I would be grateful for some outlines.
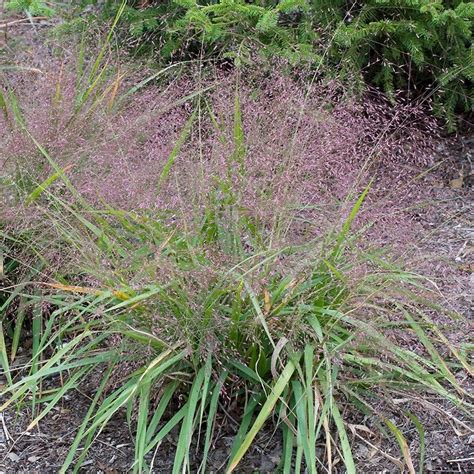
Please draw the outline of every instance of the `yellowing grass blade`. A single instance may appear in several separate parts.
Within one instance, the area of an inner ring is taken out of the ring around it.
[[[413,414],[408,412],[406,414],[414,424],[418,432],[419,436],[419,449],[420,453],[419,470],[419,474],[423,474],[424,470],[425,446],[425,432],[422,424],[418,418]]]
[[[59,283],[43,283],[43,285],[56,289],[70,293],[87,294],[98,296],[103,296],[107,297],[108,295],[113,296],[118,299],[124,301],[131,300],[132,296],[123,291],[119,290],[103,290],[94,288],[63,284]]]
[[[401,432],[393,423],[386,419],[384,421],[390,430],[394,434],[397,441],[401,450],[407,467],[410,474],[414,474],[416,473],[411,456],[407,441]]]
[[[123,78],[125,77],[125,74],[121,74],[119,69],[116,79],[114,82],[110,92],[110,95],[107,106],[108,111],[111,111],[115,103],[118,90]]]

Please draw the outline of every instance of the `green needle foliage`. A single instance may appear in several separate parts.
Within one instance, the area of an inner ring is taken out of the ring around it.
[[[6,2],[6,7],[11,10],[24,11],[32,15],[43,16],[51,16],[55,14],[55,10],[51,7],[49,2],[42,0],[10,0]]]
[[[252,50],[257,48],[269,55],[275,55],[287,58],[293,62],[314,61],[318,58],[312,46],[319,36],[311,27],[308,2],[304,0],[293,0],[281,2],[248,2],[237,0],[211,1],[174,0],[170,2],[151,2],[147,9],[133,7],[133,1],[124,14],[124,21],[129,24],[129,32],[133,41],[146,50],[147,45],[157,47],[160,56],[164,61],[179,57],[197,57],[218,56],[232,58],[245,56],[249,61]]]
[[[122,18],[122,36],[135,51],[155,53],[162,63],[182,59],[209,58],[231,59],[240,62],[251,62],[256,55],[285,58],[291,65],[310,65],[319,73],[336,74],[351,84],[369,83],[381,88],[392,98],[400,91],[410,98],[421,98],[432,105],[436,114],[445,119],[451,131],[456,127],[455,113],[472,111],[474,64],[472,40],[474,9],[473,3],[462,0],[371,0],[362,2],[341,0],[269,0],[255,1],[233,0],[184,0],[140,2],[131,0],[127,2]],[[106,2],[105,15],[114,15],[121,2],[117,0]]]
[[[474,51],[472,43],[472,32],[474,17],[474,3],[460,0],[442,1],[420,0],[374,0],[362,2],[354,2],[350,10],[344,8],[345,2],[331,2],[331,9],[341,20],[336,32],[333,45],[333,58],[341,64],[342,70],[361,73],[371,82],[382,87],[390,96],[400,89],[416,97],[423,93],[425,98],[433,98],[435,113],[446,118],[451,129],[455,126],[454,112],[459,111],[469,112],[472,108],[472,89],[474,78]]]

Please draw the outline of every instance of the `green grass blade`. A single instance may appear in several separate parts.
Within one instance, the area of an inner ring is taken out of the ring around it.
[[[22,291],[28,283],[26,282],[22,282],[18,284],[17,284],[14,291],[11,292],[9,296],[0,308],[0,314],[3,314],[10,305],[15,299],[18,295],[20,295]]]
[[[209,390],[210,382],[212,374],[212,354],[210,353],[207,358],[204,369],[205,369],[205,375],[202,388],[202,394],[201,407],[199,420],[199,424],[201,426],[206,406],[206,402]]]
[[[314,348],[309,344],[305,346],[304,355],[305,379],[305,393],[304,397],[306,402],[306,406],[308,425],[308,455],[307,460],[310,472],[316,472],[316,434],[315,429],[317,420],[315,410],[314,391],[313,387],[314,381]]]
[[[8,88],[7,92],[8,104],[18,127],[24,128],[26,122],[21,109],[20,105],[16,96],[12,90]]]
[[[273,340],[263,313],[259,303],[255,294],[253,290],[246,280],[244,283],[246,290],[249,295],[254,308],[258,318],[265,332],[270,343],[272,344],[273,348],[277,348]]]
[[[186,415],[188,407],[187,403],[179,410],[173,416],[162,428],[148,445],[146,449],[146,453],[148,453],[166,437],[172,429],[180,423]]]
[[[29,194],[25,201],[25,205],[29,205],[40,197],[43,192],[50,186],[59,178],[61,177],[61,174],[66,172],[71,167],[67,167],[62,169],[60,173],[56,172],[49,177],[45,180]]]
[[[357,200],[348,216],[344,222],[342,228],[337,237],[337,242],[335,247],[332,253],[332,258],[336,259],[340,256],[343,249],[343,245],[345,240],[358,213],[372,185],[373,179],[372,179],[363,191]]]
[[[8,109],[4,94],[0,90],[0,108],[2,111],[6,120],[8,121]]]
[[[89,336],[89,332],[85,331],[67,343],[48,360],[41,368],[33,370],[31,375],[17,382],[8,389],[9,392],[12,392],[12,396],[0,406],[0,412],[27,392],[31,390],[33,391],[41,378],[53,373],[57,373],[64,365],[59,363],[68,353],[72,352],[75,347],[84,339]]]
[[[261,381],[256,372],[247,366],[236,360],[231,359],[228,363],[229,370],[233,369],[237,370],[238,374],[246,379],[247,381],[259,384]]]
[[[239,428],[233,442],[229,458],[233,459],[240,448],[250,425],[254,415],[256,409],[260,401],[261,397],[257,395],[253,395],[248,402],[243,416],[240,422]]]
[[[148,381],[141,385],[140,389],[138,413],[137,421],[135,449],[135,459],[136,463],[134,467],[134,472],[142,473],[145,469],[145,454],[147,434],[147,428],[149,409],[151,381]]]
[[[406,413],[407,415],[414,424],[417,430],[419,437],[419,448],[420,452],[419,469],[419,474],[423,474],[424,470],[425,448],[425,432],[422,424],[416,416],[411,413]]]
[[[308,420],[306,408],[307,408],[307,401],[303,391],[303,387],[300,381],[294,380],[292,385],[295,401],[294,411],[296,416],[297,426],[297,432],[303,448],[304,457],[309,470],[313,474],[315,473],[316,466],[315,453],[315,446],[311,449],[309,442],[308,423],[309,425],[310,420]]]
[[[83,203],[84,201],[78,192],[67,177],[64,172],[46,150],[24,126],[24,130],[33,142],[38,150],[47,160],[57,175],[58,179],[60,177],[69,191],[71,192],[73,196]],[[42,193],[43,192],[47,189],[43,189]]]
[[[112,363],[103,376],[92,401],[75,437],[75,438],[69,449],[68,454],[58,474],[65,474],[74,460],[75,457],[80,444],[83,440],[83,437],[88,424],[92,416],[96,406],[100,399],[109,381],[114,365]],[[90,441],[88,444],[87,437],[82,447],[81,456],[84,460],[90,446]]]
[[[301,433],[297,430],[296,439],[296,447],[294,474],[299,474],[301,471],[303,460],[304,451]]]
[[[216,415],[218,406],[218,402],[222,387],[228,375],[227,371],[221,372],[221,374],[217,382],[214,386],[212,390],[212,394],[209,407],[207,414],[207,422],[205,440],[204,444],[202,461],[198,471],[198,473],[205,473],[208,456],[211,445],[212,437],[214,429]]]
[[[283,432],[283,444],[282,461],[281,465],[283,474],[292,474],[292,465],[294,446],[294,435],[291,429],[285,423],[282,428]]]
[[[176,391],[179,386],[179,382],[173,381],[166,386],[160,398],[160,400],[147,429],[146,444],[149,445],[154,435],[163,415]]]
[[[242,174],[244,171],[245,157],[246,153],[245,142],[245,137],[242,117],[242,113],[240,104],[239,89],[239,84],[237,83],[235,95],[234,100],[234,113],[233,134],[234,146],[233,157],[232,155],[233,160],[240,164],[240,170]]]
[[[146,368],[139,377],[129,380],[128,384],[123,386],[106,399],[97,413],[94,420],[89,429],[93,430],[100,426],[102,429],[117,411],[128,404],[132,399],[136,397],[142,384],[146,384],[150,380],[156,380],[162,373],[185,357],[187,351],[183,351],[170,358],[173,350],[169,350],[164,352],[154,359]]]
[[[196,112],[195,110],[187,121],[176,142],[174,145],[169,157],[161,173],[158,182],[157,186],[158,190],[167,178],[175,162],[178,157],[182,147],[186,141],[190,134],[194,121],[196,117]]]
[[[90,372],[91,368],[90,367],[86,367],[77,371],[73,375],[69,377],[66,383],[59,389],[51,400],[48,404],[28,426],[25,431],[31,431],[39,422],[42,419],[51,411],[64,396],[66,392],[76,387],[78,382],[84,378],[86,374]]]
[[[144,87],[149,83],[172,69],[173,69],[186,63],[186,61],[182,62],[174,63],[160,70],[144,79],[137,84],[133,86],[123,94],[121,96],[114,107],[115,109],[119,107],[130,95],[132,95]]]
[[[75,113],[71,118],[68,123],[70,123],[81,109],[100,81],[105,71],[106,67],[104,66],[101,71],[97,74],[103,59],[113,35],[116,27],[121,17],[125,10],[127,4],[127,0],[123,0],[117,11],[104,43],[101,48],[95,59],[85,85],[86,89],[78,94],[76,101]],[[81,44],[81,49],[78,64],[78,72],[82,71],[83,61],[83,56],[84,52]]]
[[[202,396],[201,391],[205,376],[205,368],[201,368],[198,373],[193,383],[187,404],[187,408],[186,415],[183,421],[180,434],[178,441],[173,468],[173,474],[178,474],[183,470],[185,470],[187,463],[187,459],[189,455],[189,448],[192,440],[194,417],[198,404]]]
[[[355,464],[353,459],[352,452],[349,440],[344,424],[342,417],[334,399],[332,401],[331,409],[332,417],[335,423],[337,429],[342,451],[343,456],[343,460],[348,474],[355,474],[356,472]]]
[[[274,386],[255,421],[255,422],[236,453],[230,462],[227,471],[229,473],[233,472],[250,446],[253,440],[265,422],[272,412],[280,396],[288,384],[296,368],[293,361],[289,360],[283,371]]]
[[[6,378],[9,385],[12,385],[12,379],[8,359],[7,350],[4,337],[3,326],[2,321],[0,321],[0,362],[2,366],[4,374]]]
[[[32,337],[33,341],[32,348],[32,354],[33,354],[30,373],[31,376],[35,376],[38,370],[41,353],[41,347],[40,343],[42,332],[42,311],[40,307],[36,307],[33,313],[32,330]],[[35,414],[36,394],[36,390],[37,388],[36,383],[32,388],[32,413]]]
[[[466,393],[461,387],[443,359],[425,332],[417,321],[411,316],[409,312],[399,305],[398,306],[400,310],[401,310],[422,344],[423,344],[426,349],[439,370],[444,376],[459,393],[465,395]]]
[[[26,300],[23,294],[20,298],[19,304],[15,320],[15,325],[12,340],[10,355],[10,360],[13,362],[15,359],[18,348],[23,327],[23,323],[26,315]]]

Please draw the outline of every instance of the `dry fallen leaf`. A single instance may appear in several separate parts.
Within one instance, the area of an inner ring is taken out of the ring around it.
[[[464,181],[462,175],[461,177],[454,179],[453,178],[450,182],[450,187],[454,189],[459,189],[463,187],[463,183]]]
[[[464,271],[468,273],[474,272],[474,263],[469,263],[465,264],[460,264],[458,268],[462,271]]]

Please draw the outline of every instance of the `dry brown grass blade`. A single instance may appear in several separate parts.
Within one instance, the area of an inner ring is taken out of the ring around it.
[[[402,432],[398,429],[396,425],[386,418],[384,421],[390,430],[394,435],[398,443],[404,459],[407,469],[410,474],[416,474],[416,473],[408,444]]]
[[[385,452],[378,446],[377,446],[367,439],[358,433],[356,429],[352,429],[356,426],[361,426],[359,425],[349,425],[349,427],[354,435],[356,437],[362,441],[374,450],[393,463],[402,471],[403,469],[403,463],[398,459]]]
[[[42,284],[51,288],[58,289],[64,291],[73,293],[97,295],[98,296],[104,294],[107,290],[103,290],[87,287],[78,286],[72,285],[67,285],[59,283],[44,283]],[[130,299],[130,296],[124,292],[119,290],[112,290],[111,293],[114,296],[124,301]]]
[[[25,18],[16,20],[12,20],[12,21],[1,24],[0,23],[0,28],[9,28],[9,27],[25,23],[31,25],[34,20],[48,20],[48,17],[43,16],[39,16],[37,17]]]
[[[121,73],[119,68],[117,72],[117,74],[116,78],[111,87],[109,100],[108,101],[107,107],[108,111],[111,111],[115,103],[115,102],[120,85],[121,84],[124,77],[125,77],[125,73]]]

